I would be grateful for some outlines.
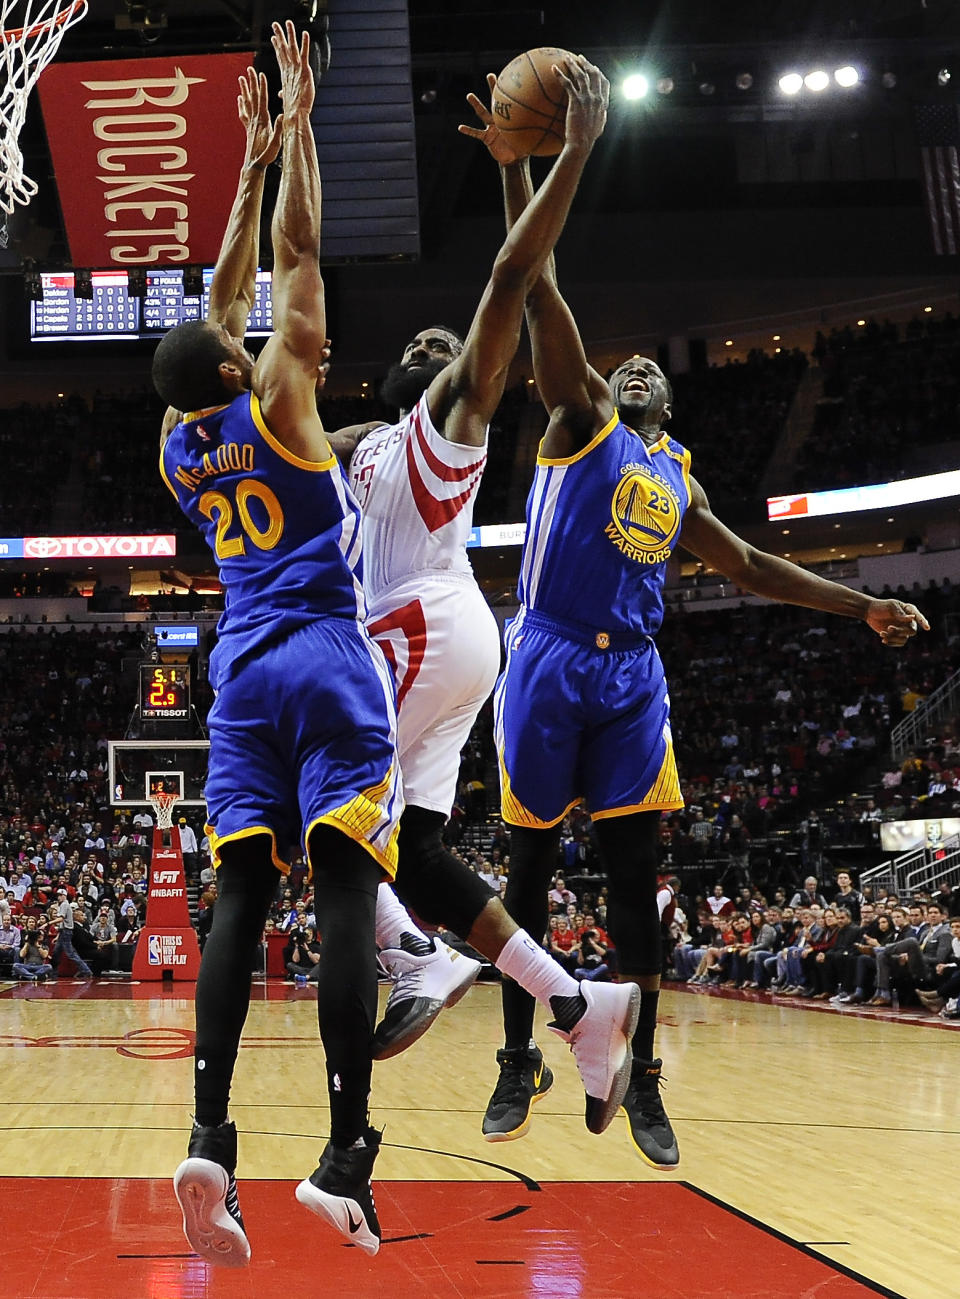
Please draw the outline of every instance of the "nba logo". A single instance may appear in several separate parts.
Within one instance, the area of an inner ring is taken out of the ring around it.
[[[148,965],[159,965],[162,963],[161,950],[161,942],[160,935],[151,933],[148,937]]]

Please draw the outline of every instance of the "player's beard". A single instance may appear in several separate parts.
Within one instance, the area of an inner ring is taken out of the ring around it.
[[[380,397],[386,404],[396,406],[403,410],[409,410],[413,407],[429,386],[435,376],[443,370],[448,362],[437,359],[430,359],[411,371],[401,363],[396,363],[390,367],[380,389]]]

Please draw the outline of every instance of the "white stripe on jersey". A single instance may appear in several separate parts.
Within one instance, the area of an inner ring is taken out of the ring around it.
[[[355,597],[357,602],[357,617],[362,623],[367,618],[367,607],[363,587],[356,570],[360,559],[362,530],[360,510],[337,465],[328,475],[334,484],[343,514],[343,521],[338,540],[340,550],[351,573]]]
[[[540,516],[536,521],[534,534],[532,541],[528,538],[526,543],[531,553],[531,562],[528,566],[528,578],[529,586],[525,586],[523,595],[524,603],[531,607],[535,606],[543,564],[555,514],[557,498],[560,492],[566,472],[566,466],[549,466],[545,475],[546,483],[540,508]]]

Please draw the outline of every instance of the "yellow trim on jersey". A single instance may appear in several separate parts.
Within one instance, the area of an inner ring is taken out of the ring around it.
[[[381,851],[368,839],[355,822],[343,819],[342,813],[358,802],[355,798],[343,808],[337,809],[330,813],[319,816],[310,824],[305,838],[307,846],[307,859],[311,880],[313,876],[313,865],[310,858],[309,847],[310,835],[319,824],[330,824],[356,842],[370,854],[391,880],[395,878],[397,868],[399,821],[395,826],[392,832],[385,852]],[[382,818],[383,812],[378,808],[378,819]]]
[[[688,508],[692,501],[692,491],[690,479],[691,461],[691,452],[685,448],[684,453],[682,469],[684,483],[687,493],[687,499]]]
[[[179,498],[168,477],[164,464],[164,452],[167,439],[160,448],[159,463],[160,473],[165,484],[179,505]]]
[[[522,827],[540,829],[551,828],[561,822],[568,812],[581,801],[582,796],[575,797],[558,816],[550,820],[542,820],[523,805],[512,792],[510,780],[501,754],[499,760],[501,779],[501,817],[506,823]]]
[[[285,447],[269,429],[265,422],[257,395],[251,391],[250,396],[250,413],[255,425],[270,448],[283,459],[301,469],[311,472],[331,471],[337,464],[336,456],[332,453],[326,460],[318,462],[302,459]]]
[[[615,408],[612,418],[591,440],[586,446],[570,457],[550,459],[542,456],[538,446],[538,451],[536,463],[543,466],[563,466],[572,464],[580,460],[593,450],[610,434],[620,421],[618,412]],[[540,447],[544,444],[541,440]]]
[[[312,873],[309,851],[309,838],[314,828],[319,824],[332,824],[367,850],[391,878],[395,877],[397,866],[397,841],[399,830],[399,821],[395,824],[385,851],[381,851],[367,837],[384,818],[386,814],[382,801],[390,789],[394,779],[394,767],[392,763],[384,778],[374,786],[362,792],[345,804],[316,818],[310,825],[305,836],[308,864]]]
[[[666,450],[669,455],[673,455],[668,446],[669,440],[669,435],[665,430],[659,439],[654,443],[646,447],[649,454],[652,455],[662,450]]]
[[[591,818],[595,820],[620,816],[639,811],[659,811],[676,810],[685,806],[681,793],[672,740],[668,732],[665,736],[666,742],[666,749],[662,763],[656,779],[647,795],[637,804],[590,812]]]
[[[224,844],[241,840],[260,834],[268,834],[271,840],[271,858],[275,867],[284,875],[288,875],[290,871],[290,865],[279,857],[277,847],[275,832],[269,827],[260,825],[245,828],[219,837],[214,828],[208,824],[205,828],[208,836],[213,868],[217,869],[221,866],[220,849]]]
[[[187,412],[183,413],[180,422],[184,424],[197,421],[225,408],[232,402],[225,402],[195,411]]]

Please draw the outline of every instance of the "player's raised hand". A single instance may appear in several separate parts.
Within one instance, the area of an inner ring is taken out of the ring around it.
[[[491,110],[472,92],[466,96],[468,103],[481,123],[482,127],[459,125],[457,129],[460,133],[477,140],[484,144],[496,162],[504,167],[518,161],[519,156],[500,131]],[[487,76],[487,82],[492,95],[497,82],[497,75],[490,72]]]
[[[246,132],[245,166],[263,171],[278,155],[281,140],[282,116],[271,122],[269,113],[267,80],[263,73],[257,74],[253,67],[248,67],[245,73],[239,78],[238,113]]]
[[[283,104],[283,115],[288,124],[295,116],[308,116],[314,101],[315,85],[309,59],[310,41],[308,33],[304,30],[299,41],[294,23],[288,20],[284,26],[277,22],[273,22],[273,34],[271,38],[281,76],[281,96]]]
[[[921,629],[929,632],[930,626],[926,618],[914,605],[896,600],[873,600],[866,618],[868,624],[886,646],[900,647]]]
[[[553,64],[553,70],[567,91],[567,109],[564,133],[565,145],[589,149],[602,133],[606,122],[609,93],[609,82],[602,72],[581,54],[574,58],[564,59],[563,64]]]

